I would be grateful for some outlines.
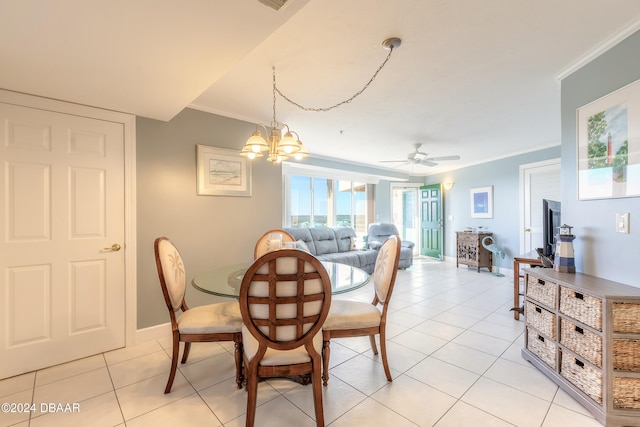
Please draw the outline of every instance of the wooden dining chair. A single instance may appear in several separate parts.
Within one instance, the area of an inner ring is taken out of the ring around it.
[[[186,274],[182,259],[177,249],[170,240],[165,237],[160,237],[155,240],[154,247],[157,270],[165,301],[170,315],[173,341],[171,370],[165,390],[165,394],[170,392],[176,373],[180,342],[184,342],[184,348],[181,363],[186,363],[192,342],[208,342],[233,341],[235,347],[236,381],[239,389],[244,383],[242,364],[242,319],[237,301],[213,304],[189,308],[185,302],[186,282]],[[177,316],[179,309],[181,314]]]
[[[295,238],[289,233],[284,230],[280,229],[273,229],[268,231],[261,236],[256,243],[254,250],[254,261],[262,255],[272,250],[270,247],[270,235],[273,233],[277,233],[281,234],[282,238],[282,243],[283,247],[286,242],[295,242]]]
[[[283,249],[266,253],[255,261],[245,274],[240,289],[240,309],[245,326],[242,331],[244,347],[244,363],[247,382],[247,405],[246,426],[253,427],[255,420],[258,381],[263,378],[278,377],[289,377],[311,374],[316,422],[318,426],[324,426],[321,378],[322,325],[326,318],[331,302],[331,284],[329,276],[321,263],[309,253],[295,249]]]
[[[329,376],[328,372],[330,355],[330,338],[339,338],[365,336],[369,336],[372,349],[374,354],[378,354],[374,335],[379,335],[382,360],[385,373],[388,381],[392,380],[387,358],[386,345],[386,321],[389,303],[392,293],[397,273],[401,246],[401,239],[397,236],[393,235],[388,237],[380,249],[377,257],[373,274],[374,292],[373,302],[369,303],[345,300],[334,300],[323,328],[323,349],[322,353],[323,363],[323,385],[327,385]],[[382,310],[378,309],[380,304]]]

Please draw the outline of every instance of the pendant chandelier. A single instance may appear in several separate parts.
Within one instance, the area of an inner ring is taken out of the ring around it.
[[[275,67],[273,67],[273,119],[269,126],[272,130],[269,132],[266,125],[262,124],[257,124],[256,129],[246,143],[240,154],[251,159],[262,157],[264,152],[268,152],[267,160],[275,164],[287,160],[290,156],[294,156],[298,160],[308,156],[307,152],[299,138],[297,133],[290,130],[288,125],[277,122],[276,115],[276,80]],[[265,132],[263,137],[260,128]]]
[[[262,157],[267,153],[267,160],[275,165],[292,157],[297,160],[310,156],[296,132],[291,130],[287,124],[279,123],[276,118],[276,93],[290,103],[305,111],[323,112],[331,110],[350,102],[366,90],[389,60],[394,49],[401,45],[401,39],[393,37],[383,41],[382,46],[389,51],[386,58],[363,88],[347,99],[329,107],[313,108],[305,107],[286,96],[277,88],[275,67],[272,68],[272,76],[273,112],[272,121],[269,125],[263,124],[257,124],[256,129],[245,144],[240,154],[250,159]]]

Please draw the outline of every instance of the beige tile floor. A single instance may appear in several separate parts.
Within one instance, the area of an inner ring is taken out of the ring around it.
[[[333,340],[329,386],[324,389],[325,421],[331,427],[354,426],[382,427],[427,426],[601,426],[582,407],[521,357],[523,322],[514,320],[511,313],[512,279],[436,261],[419,258],[410,270],[399,271],[388,320],[388,351],[394,382],[387,382],[379,358],[372,354],[367,338]],[[0,413],[0,426],[155,426],[243,426],[245,422],[246,394],[235,387],[232,346],[215,343],[193,344],[189,363],[180,366],[171,393],[163,394],[170,363],[170,341],[168,337],[0,381],[0,401],[35,404],[36,411],[23,413]],[[257,426],[315,426],[311,389],[286,380],[270,380],[259,385]],[[80,413],[41,413],[41,403],[78,403]],[[373,292],[368,285],[342,297],[369,301]]]

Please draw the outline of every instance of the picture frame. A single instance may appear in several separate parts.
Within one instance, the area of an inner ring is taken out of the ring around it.
[[[230,196],[250,197],[252,188],[251,165],[247,158],[240,156],[239,151],[225,149],[203,145],[197,145],[197,195]]]
[[[486,186],[473,188],[470,191],[471,218],[493,218],[493,186]]]
[[[577,199],[582,200],[633,197],[640,196],[640,79],[626,86],[577,109]]]

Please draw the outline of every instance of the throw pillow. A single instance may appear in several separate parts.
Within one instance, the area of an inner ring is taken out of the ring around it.
[[[303,250],[307,252],[310,252],[308,247],[306,243],[302,240],[297,240],[296,243],[298,249]]]
[[[357,245],[357,237],[350,237],[350,249],[351,251],[358,250]]]

